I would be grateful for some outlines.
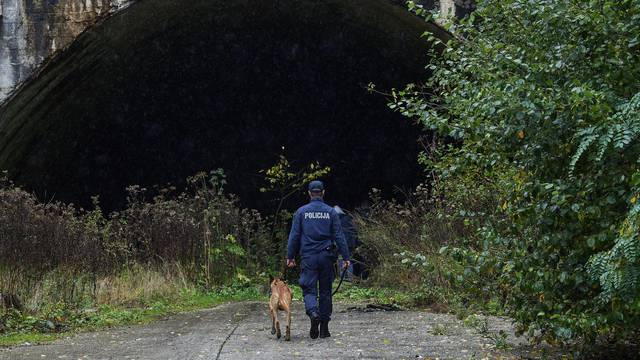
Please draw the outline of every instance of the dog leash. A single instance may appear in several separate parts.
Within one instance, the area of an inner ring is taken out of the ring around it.
[[[286,281],[287,279],[287,274],[289,270],[288,266],[285,264],[284,268],[283,268],[281,280],[282,280]]]
[[[338,285],[334,291],[333,290],[332,296],[336,294],[340,288],[340,287],[344,280],[348,269],[345,268],[342,272]]]

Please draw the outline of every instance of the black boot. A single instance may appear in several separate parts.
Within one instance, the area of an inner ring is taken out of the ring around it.
[[[310,332],[310,339],[314,339],[318,338],[319,332],[319,331],[318,327],[320,323],[320,319],[318,314],[313,312],[310,316],[311,323]]]
[[[327,338],[331,336],[329,330],[328,325],[328,321],[323,321],[320,323],[320,327],[319,334],[320,338]]]

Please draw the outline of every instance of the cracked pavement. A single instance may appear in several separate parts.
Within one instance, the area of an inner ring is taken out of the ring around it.
[[[482,359],[504,359],[537,358],[535,350],[526,345],[526,340],[513,336],[513,327],[506,318],[488,317],[489,331],[494,334],[502,330],[507,334],[506,340],[499,349],[491,338],[463,325],[454,315],[414,311],[362,311],[363,307],[355,307],[345,304],[334,304],[334,316],[330,326],[332,338],[311,340],[308,336],[308,321],[301,303],[297,300],[294,304],[291,341],[287,342],[270,334],[271,327],[267,302],[244,302],[227,304],[211,309],[173,315],[149,324],[115,328],[89,333],[81,333],[43,345],[26,345],[0,350],[0,359],[12,360],[33,359],[217,359]]]

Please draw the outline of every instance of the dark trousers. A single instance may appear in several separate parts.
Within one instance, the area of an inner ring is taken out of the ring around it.
[[[330,321],[332,312],[332,285],[335,275],[333,266],[336,260],[336,256],[330,251],[324,251],[320,253],[304,256],[301,260],[301,273],[299,283],[302,288],[306,312],[310,316],[313,312],[317,312],[320,316],[321,321]]]

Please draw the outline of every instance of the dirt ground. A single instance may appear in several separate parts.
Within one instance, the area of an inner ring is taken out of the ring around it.
[[[116,328],[93,333],[82,333],[44,345],[26,345],[0,350],[0,359],[177,359],[360,359],[538,359],[543,355],[531,349],[524,340],[514,336],[511,323],[504,318],[488,317],[489,328],[481,334],[475,329],[467,327],[452,315],[413,311],[365,311],[364,307],[342,304],[335,304],[330,338],[313,340],[308,337],[309,321],[300,302],[296,302],[293,316],[291,341],[287,342],[272,335],[267,303],[243,302],[224,305],[211,309],[175,315],[146,325]],[[502,342],[489,334],[498,334],[502,330],[507,338]]]

